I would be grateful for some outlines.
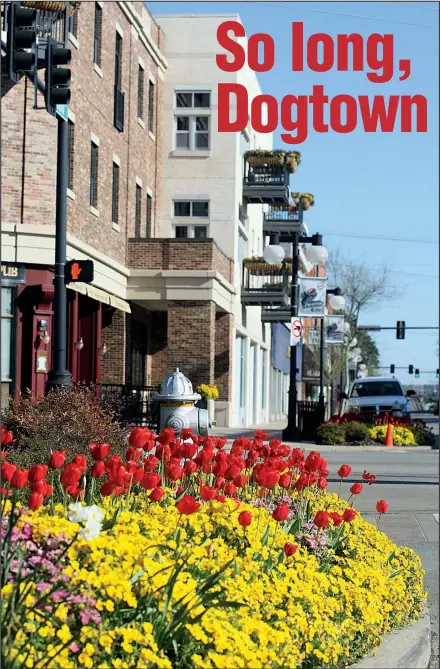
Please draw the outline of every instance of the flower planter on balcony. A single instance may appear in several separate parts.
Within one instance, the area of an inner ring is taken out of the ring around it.
[[[286,154],[286,163],[287,171],[290,173],[294,173],[296,172],[301,161],[301,156],[299,152],[291,152]]]
[[[52,0],[54,1],[46,0],[39,1],[37,0],[22,0],[21,6],[29,8],[34,8],[43,11],[58,13],[63,11],[66,7],[66,1],[60,0]],[[71,1],[69,5],[69,12],[71,16],[76,8],[77,10],[82,2],[79,1],[73,2]]]
[[[298,205],[301,201],[301,206],[303,210],[307,210],[314,205],[315,201],[313,195],[309,193],[292,193],[292,200],[294,205]]]
[[[289,204],[289,174],[286,164],[285,151],[265,151],[248,151],[244,155],[243,200],[248,203]]]
[[[263,258],[257,260],[245,260],[244,265],[247,269],[250,274],[257,276],[271,275],[278,272],[281,273],[282,269],[282,264],[269,264],[265,262]]]

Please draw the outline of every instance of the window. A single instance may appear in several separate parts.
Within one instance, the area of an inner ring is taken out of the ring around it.
[[[146,205],[146,237],[151,239],[152,235],[152,196],[149,194],[147,194]]]
[[[209,201],[174,201],[174,217],[196,217],[205,218],[209,217]]]
[[[116,34],[115,59],[115,88],[121,89],[122,71],[122,44],[123,40],[121,35],[117,31]]]
[[[72,14],[69,18],[69,31],[76,39],[78,35],[78,8],[77,8],[75,9],[74,9]]]
[[[208,237],[208,226],[204,225],[174,225],[175,234],[175,238],[180,239],[178,238],[205,239]]]
[[[188,227],[190,226],[176,226],[175,229],[175,237],[178,238],[188,238]]]
[[[200,92],[190,92],[180,91],[175,93],[175,145],[177,150],[181,149],[196,150],[205,150],[209,149],[210,144],[209,140],[210,136],[210,108],[211,96],[210,92],[198,91]]]
[[[399,383],[391,381],[375,381],[373,382],[358,382],[353,385],[350,397],[356,398],[371,397],[379,397],[377,396],[388,397],[403,396],[403,393]]]
[[[155,107],[154,103],[155,93],[155,84],[149,79],[149,87],[148,108],[148,128],[151,133],[155,132],[154,131],[154,113]]]
[[[90,180],[90,205],[95,208],[99,207],[98,206],[98,189],[99,149],[97,145],[92,141],[91,146],[91,157]]]
[[[113,167],[112,190],[112,220],[115,224],[119,223],[119,180],[120,179],[119,166],[116,162],[113,162]]]
[[[144,70],[139,63],[138,74],[138,90],[137,111],[137,115],[139,119],[143,120],[144,106]]]
[[[11,366],[12,336],[13,320],[13,311],[12,288],[1,287],[1,339],[2,343],[1,350],[1,381],[7,381],[11,380],[11,375],[12,371]]]
[[[73,190],[74,161],[74,124],[69,118],[68,123],[68,164],[69,168],[68,177],[68,189]]]
[[[101,67],[102,59],[102,7],[96,1],[95,3],[94,28],[94,63],[99,67]]]
[[[136,184],[136,193],[135,216],[135,237],[138,238],[141,236],[141,218],[142,196],[142,187],[138,184]]]

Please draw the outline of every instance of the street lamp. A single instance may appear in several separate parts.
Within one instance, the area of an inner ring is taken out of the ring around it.
[[[320,384],[319,403],[320,413],[324,416],[325,408],[324,385],[324,363],[325,341],[324,331],[325,327],[325,316],[321,320],[320,343]],[[341,288],[338,287],[326,290],[326,295],[330,295],[330,306],[335,310],[342,310],[345,305],[345,300]],[[322,250],[323,248],[327,254],[327,249],[324,247],[320,247]]]
[[[272,263],[274,257],[278,263],[284,259],[284,251],[279,243],[292,243],[292,276],[290,317],[296,318],[298,314],[298,287],[299,259],[299,244],[312,244],[306,253],[307,259],[315,264],[325,264],[328,256],[327,250],[322,244],[322,236],[318,232],[312,236],[303,236],[298,231],[290,235],[270,235],[270,246],[265,248],[263,255],[266,262]],[[300,436],[297,423],[297,389],[296,385],[297,363],[297,350],[294,344],[290,350],[290,378],[289,387],[288,418],[287,425],[282,434],[283,441],[298,441]],[[278,248],[269,250],[269,247]]]

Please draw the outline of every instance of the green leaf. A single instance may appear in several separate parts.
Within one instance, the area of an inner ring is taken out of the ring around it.
[[[268,542],[270,532],[270,528],[269,524],[268,524],[263,534],[261,541],[262,546],[266,546]]]
[[[112,518],[105,521],[102,526],[102,530],[104,531],[112,529],[115,525],[120,515],[121,511],[121,507],[119,507],[115,512]]]

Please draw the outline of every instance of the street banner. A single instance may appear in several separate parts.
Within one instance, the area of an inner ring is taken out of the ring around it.
[[[303,327],[302,323],[300,319],[292,317],[291,319],[290,338],[290,346],[296,346],[302,339],[303,331]]]
[[[325,329],[325,342],[328,344],[344,344],[344,317],[336,316],[327,316],[324,321]]]
[[[308,333],[308,345],[311,346],[319,346],[320,344],[320,331],[315,329],[310,329]]]
[[[304,317],[310,317],[315,318],[324,317],[325,313],[326,299],[326,278],[314,278],[306,277],[300,279],[299,283],[300,291],[299,316]]]

